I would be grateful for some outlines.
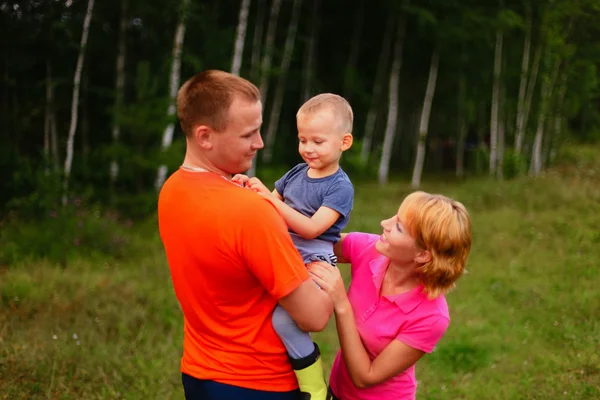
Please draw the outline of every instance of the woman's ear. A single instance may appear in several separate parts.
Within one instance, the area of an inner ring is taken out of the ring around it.
[[[424,250],[416,254],[414,261],[420,264],[424,264],[430,262],[432,258],[431,254],[429,250]]]

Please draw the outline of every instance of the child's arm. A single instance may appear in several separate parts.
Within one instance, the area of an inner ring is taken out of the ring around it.
[[[247,186],[271,200],[282,216],[288,227],[305,239],[313,239],[319,236],[335,223],[340,216],[340,213],[328,207],[322,206],[317,211],[312,217],[308,217],[297,211],[283,202],[282,196],[278,193],[276,189],[271,192],[258,178],[249,178]]]

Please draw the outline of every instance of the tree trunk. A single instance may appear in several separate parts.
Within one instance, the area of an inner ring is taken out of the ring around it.
[[[388,67],[388,62],[390,54],[394,23],[394,18],[390,16],[387,22],[381,51],[379,56],[371,100],[371,104],[367,116],[365,124],[363,140],[360,159],[363,164],[367,164],[370,155],[374,133],[376,121],[385,80],[386,71]]]
[[[440,54],[439,46],[436,46],[431,59],[430,69],[426,92],[422,110],[419,128],[419,135],[415,162],[411,185],[414,189],[420,186],[423,167],[425,158],[427,134],[431,108],[436,86]]]
[[[82,178],[86,181],[89,177],[89,166],[88,162],[89,150],[89,74],[88,69],[84,69],[82,79],[83,80],[82,84],[81,105],[80,105],[82,113],[81,118],[81,166]]]
[[[495,55],[493,88],[490,127],[490,149],[489,172],[491,176],[494,176],[496,172],[497,154],[498,127],[499,107],[500,85],[502,58],[503,32],[499,27],[496,34],[496,42]]]
[[[175,34],[172,58],[172,65],[170,78],[169,102],[167,115],[170,120],[163,134],[161,148],[163,151],[169,148],[172,142],[175,126],[173,121],[176,111],[176,98],[180,80],[181,56],[186,27],[186,22],[187,6],[190,0],[182,0],[182,7],[179,19]],[[159,191],[164,183],[167,173],[167,166],[163,164],[159,168],[157,173],[156,190]]]
[[[459,179],[464,177],[464,151],[466,136],[466,78],[464,72],[461,71],[459,79],[458,102],[458,137],[456,151],[456,175]]]
[[[297,29],[301,8],[302,0],[294,0],[291,20],[286,39],[282,61],[280,67],[280,73],[276,89],[273,105],[271,109],[264,148],[262,161],[266,163],[270,163],[272,158],[272,153],[275,141],[277,129],[279,124],[280,113],[282,105],[287,75],[294,51]]]
[[[250,0],[242,0],[239,13],[235,44],[231,70],[233,75],[239,75],[242,63],[244,46],[245,41],[247,24],[250,5]]]
[[[542,80],[540,95],[540,104],[538,114],[538,124],[534,141],[532,148],[532,155],[530,165],[529,173],[531,176],[535,176],[539,175],[542,169],[542,148],[544,136],[544,128],[546,121],[546,115],[548,106],[548,102],[552,95],[553,88],[555,79],[560,65],[560,61],[557,61],[554,71],[552,72],[552,76]]]
[[[360,4],[355,12],[355,19],[354,23],[351,27],[353,31],[353,35],[351,41],[351,46],[349,54],[348,61],[345,71],[343,91],[343,95],[348,102],[351,102],[351,97],[353,89],[352,86],[355,78],[357,61],[360,51],[361,40],[364,21],[364,14],[365,0],[360,0]]]
[[[276,34],[277,24],[281,4],[281,0],[273,0],[265,44],[264,49],[264,53],[261,65],[261,74],[260,87],[259,87],[262,99],[263,107],[266,107],[271,70],[270,72]]]
[[[532,22],[531,7],[527,6],[527,18],[526,29],[523,53],[520,83],[518,97],[515,139],[515,153],[520,154],[525,127],[524,124],[525,119],[525,98],[527,86],[531,41]]]
[[[388,180],[389,170],[389,165],[391,158],[394,138],[395,134],[398,115],[398,103],[399,81],[403,58],[403,47],[406,29],[406,17],[404,14],[399,17],[395,42],[393,62],[389,78],[389,92],[388,115],[383,145],[383,149],[379,166],[378,177],[379,184],[386,184]]]
[[[302,103],[308,100],[314,93],[313,78],[315,63],[319,25],[319,21],[320,17],[319,12],[321,0],[314,0],[313,9],[311,19],[311,25],[309,41],[306,47],[306,54],[304,72],[303,80],[304,82],[302,93]]]
[[[519,155],[522,151],[523,143],[526,131],[527,131],[528,119],[536,83],[539,69],[543,45],[542,44],[542,40],[540,39],[534,55],[534,59],[532,65],[531,74],[528,80],[523,111],[522,131],[518,132],[515,138],[515,152]]]
[[[264,17],[266,9],[265,4],[265,0],[258,0],[256,12],[256,17],[253,36],[253,42],[251,60],[251,77],[253,82],[257,82],[260,78],[260,64],[261,48],[263,37],[263,33]]]
[[[126,40],[127,18],[128,0],[122,0],[121,5],[121,16],[119,28],[118,50],[116,62],[115,100],[114,104],[113,113],[112,140],[115,145],[118,143],[120,135],[120,125],[119,120],[122,109],[124,96],[125,74]],[[110,166],[110,187],[113,188],[118,176],[119,166],[114,154]]]
[[[66,153],[64,167],[63,194],[62,199],[62,204],[66,206],[67,200],[67,196],[69,181],[72,165],[75,131],[76,133],[77,124],[79,97],[81,75],[83,67],[85,53],[94,4],[94,0],[88,0],[88,4],[86,14],[84,20],[79,52],[74,78],[74,85],[73,89],[70,124],[66,146]]]
[[[568,73],[565,65],[560,81],[559,92],[553,123],[552,134],[548,141],[549,142],[548,149],[548,156],[546,159],[548,164],[552,164],[554,161],[554,157],[560,142],[561,135],[563,127],[563,110],[564,100],[567,87],[566,85]]]

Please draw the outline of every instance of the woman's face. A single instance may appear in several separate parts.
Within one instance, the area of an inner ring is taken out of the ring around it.
[[[420,250],[415,241],[408,231],[404,223],[398,214],[394,216],[381,222],[383,232],[376,244],[376,249],[383,255],[387,257],[393,262],[397,264],[413,264],[417,255]]]

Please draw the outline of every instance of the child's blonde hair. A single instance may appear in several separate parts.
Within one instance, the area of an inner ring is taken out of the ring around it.
[[[338,125],[339,131],[338,133],[352,133],[353,123],[353,112],[351,107],[347,100],[338,95],[330,93],[324,93],[315,96],[306,101],[300,108],[297,113],[297,118],[301,115],[313,115],[318,112],[326,109],[331,111]]]
[[[419,277],[429,298],[434,298],[451,290],[455,285],[456,280],[463,274],[472,243],[471,224],[469,215],[464,205],[457,201],[441,195],[417,191],[406,197],[399,209],[399,215],[420,248],[430,251],[431,260],[418,268]]]

